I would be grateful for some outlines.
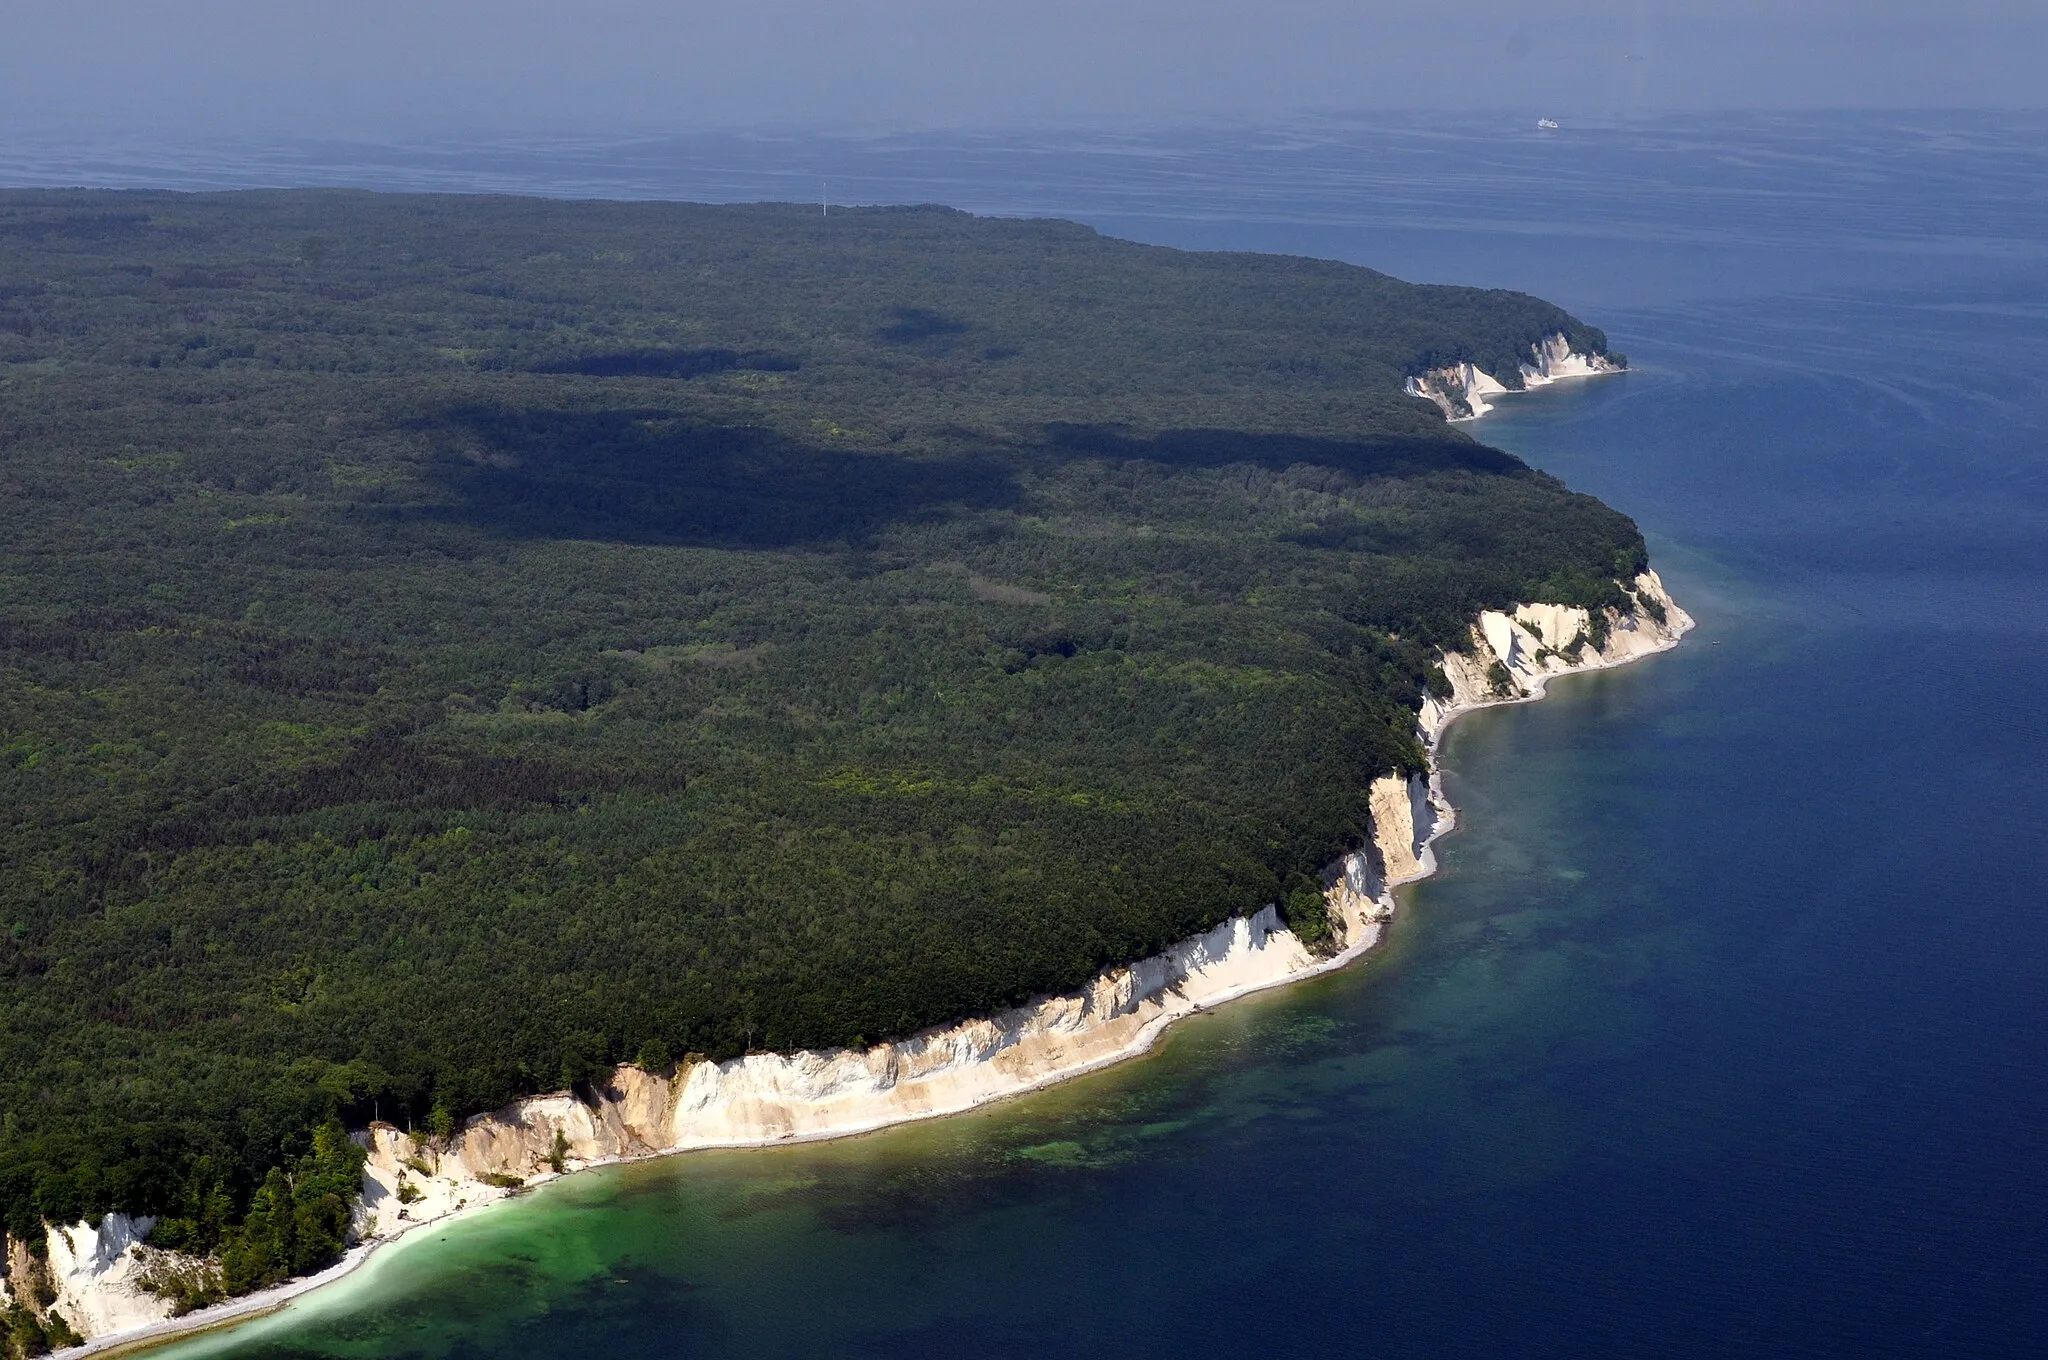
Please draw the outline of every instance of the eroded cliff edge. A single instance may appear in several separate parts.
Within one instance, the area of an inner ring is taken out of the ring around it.
[[[341,1265],[312,1278],[175,1319],[162,1283],[209,1269],[208,1263],[145,1246],[152,1219],[110,1214],[99,1223],[50,1228],[41,1258],[11,1241],[0,1302],[59,1317],[93,1349],[262,1310],[344,1272],[376,1245],[419,1225],[499,1200],[523,1187],[583,1167],[708,1147],[761,1145],[844,1136],[910,1120],[954,1113],[1083,1073],[1144,1051],[1173,1020],[1236,997],[1342,966],[1376,944],[1395,907],[1391,889],[1434,871],[1431,843],[1455,823],[1435,765],[1436,744],[1453,718],[1475,708],[1539,698],[1555,676],[1617,666],[1672,647],[1693,624],[1652,571],[1634,580],[1631,608],[1600,611],[1540,602],[1484,613],[1471,625],[1467,648],[1443,655],[1444,685],[1424,700],[1417,727],[1431,754],[1429,775],[1382,777],[1370,788],[1371,838],[1324,873],[1331,940],[1313,949],[1289,929],[1275,906],[1228,921],[1159,955],[1106,971],[1078,991],[863,1049],[756,1054],[724,1062],[686,1061],[669,1074],[620,1065],[588,1098],[566,1092],[534,1097],[469,1120],[452,1138],[437,1141],[379,1122],[355,1135],[368,1153],[356,1223],[357,1245]]]

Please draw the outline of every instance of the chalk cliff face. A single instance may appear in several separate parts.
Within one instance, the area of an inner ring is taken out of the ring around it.
[[[5,1246],[4,1260],[0,1260],[0,1271],[4,1271],[4,1278],[0,1278],[0,1307],[11,1307],[18,1303],[32,1309],[36,1308],[34,1283],[40,1276],[44,1264],[35,1259],[25,1241],[0,1232],[0,1240]]]
[[[1428,370],[1407,380],[1404,391],[1431,400],[1443,411],[1447,421],[1476,420],[1494,408],[1485,398],[1505,393],[1509,389],[1468,361]]]
[[[666,1075],[621,1065],[588,1100],[566,1093],[533,1097],[471,1120],[442,1143],[379,1122],[357,1136],[369,1153],[355,1229],[367,1243],[499,1198],[560,1171],[682,1150],[827,1138],[964,1110],[1142,1052],[1174,1019],[1242,995],[1344,964],[1376,942],[1395,905],[1390,889],[1434,870],[1430,842],[1455,822],[1435,773],[1377,778],[1369,788],[1370,841],[1326,870],[1324,885],[1337,952],[1319,956],[1287,929],[1274,906],[1231,919],[1156,956],[1106,971],[1078,991],[861,1050],[804,1051],[689,1063]],[[1669,647],[1693,624],[1650,571],[1633,582],[1636,609],[1607,611],[1599,622],[1585,609],[1538,602],[1482,614],[1471,629],[1468,649],[1442,658],[1451,695],[1424,700],[1417,731],[1432,747],[1451,718],[1474,707],[1537,698],[1553,675],[1618,665]],[[66,1321],[89,1338],[125,1332],[168,1317],[171,1305],[140,1287],[152,1253],[139,1244],[152,1222],[110,1214],[99,1226],[50,1229],[48,1263]]]
[[[1553,333],[1532,346],[1532,359],[1518,366],[1525,387],[1538,387],[1564,378],[1583,377],[1622,371],[1622,366],[1602,355],[1573,352],[1567,337],[1560,333]]]
[[[1455,422],[1478,419],[1495,408],[1487,399],[1515,390],[1542,386],[1567,378],[1586,377],[1624,371],[1624,366],[1602,355],[1574,352],[1566,335],[1554,332],[1531,345],[1528,360],[1521,361],[1505,383],[1468,362],[1432,368],[1407,379],[1404,389],[1409,395],[1425,398],[1437,405],[1447,420]]]
[[[155,1219],[110,1213],[95,1227],[85,1223],[49,1230],[47,1266],[58,1296],[51,1306],[82,1336],[90,1337],[147,1324],[168,1315],[168,1304],[142,1287],[141,1280],[147,1266],[146,1253],[135,1249],[154,1225]]]
[[[1425,698],[1417,728],[1432,743],[1451,717],[1476,706],[1541,697],[1548,680],[1556,675],[1621,665],[1670,647],[1695,624],[1689,615],[1672,600],[1655,571],[1645,571],[1634,580],[1632,593],[1638,606],[1628,611],[1606,610],[1603,619],[1605,636],[1596,641],[1593,616],[1587,609],[1551,604],[1521,604],[1511,613],[1486,611],[1473,626],[1469,650],[1444,655],[1443,669],[1453,691],[1449,699]],[[1498,662],[1505,675],[1497,677],[1491,668]]]
[[[4,1279],[0,1279],[0,1306],[20,1305],[55,1336],[67,1329],[85,1338],[130,1331],[161,1320],[170,1314],[170,1304],[145,1286],[145,1276],[171,1255],[141,1245],[156,1220],[111,1212],[98,1222],[47,1227],[43,1255],[39,1260],[22,1240],[7,1238]]]

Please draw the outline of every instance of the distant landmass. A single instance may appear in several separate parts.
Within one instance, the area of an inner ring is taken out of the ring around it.
[[[364,1149],[346,1135],[379,1121],[446,1145],[468,1116],[556,1090],[597,1109],[623,1063],[664,1079],[746,1053],[869,1046],[1059,993],[1270,908],[1309,955],[1344,944],[1329,867],[1373,842],[1373,787],[1427,773],[1418,713],[1485,686],[1504,697],[1666,603],[1631,520],[1446,423],[1501,386],[1618,366],[1601,332],[1526,294],[1412,284],[1336,262],[1141,247],[1065,222],[980,219],[942,208],[832,209],[297,192],[0,192],[0,490],[11,509],[0,583],[0,1204],[18,1349],[69,1338],[47,1282],[45,1226],[147,1216],[164,1268],[147,1288],[183,1309],[329,1264],[355,1231]],[[398,1185],[411,1153],[370,1140]]]

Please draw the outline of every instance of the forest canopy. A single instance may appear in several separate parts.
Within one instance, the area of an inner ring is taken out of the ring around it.
[[[577,1086],[622,1061],[870,1042],[1061,989],[1268,901],[1359,839],[1373,776],[1420,766],[1413,716],[1440,648],[1459,645],[1474,611],[1532,598],[1612,604],[1645,555],[1629,519],[1447,425],[1401,381],[1444,355],[1516,355],[1550,331],[1598,353],[1606,338],[1545,302],[1512,292],[1421,286],[1329,261],[1146,248],[1064,222],[981,219],[939,208],[848,210],[294,192],[207,195],[0,192],[0,1217],[13,1234],[118,1209],[163,1215],[178,1245],[217,1247],[253,1283],[311,1264],[329,1237],[279,1235],[292,1188],[343,1180],[331,1119],[435,1126],[534,1091]]]

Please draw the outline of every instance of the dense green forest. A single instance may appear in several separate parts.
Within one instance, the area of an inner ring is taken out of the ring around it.
[[[584,1083],[613,1063],[872,1041],[1056,990],[1283,895],[1361,835],[1370,778],[1420,764],[1412,723],[1436,655],[1480,608],[1531,598],[1614,604],[1645,553],[1629,519],[1451,428],[1400,384],[1426,361],[1518,354],[1549,330],[1601,352],[1604,336],[1524,294],[1414,285],[1334,262],[1140,247],[1065,222],[984,220],[939,208],[840,211],[301,192],[218,195],[0,192],[0,1219],[17,1236],[118,1208],[164,1216],[163,1241],[225,1251],[233,1283],[259,1284],[332,1251],[331,1205],[291,1237],[291,1186],[340,1183],[328,1121],[381,1117],[430,1129],[524,1093]]]

